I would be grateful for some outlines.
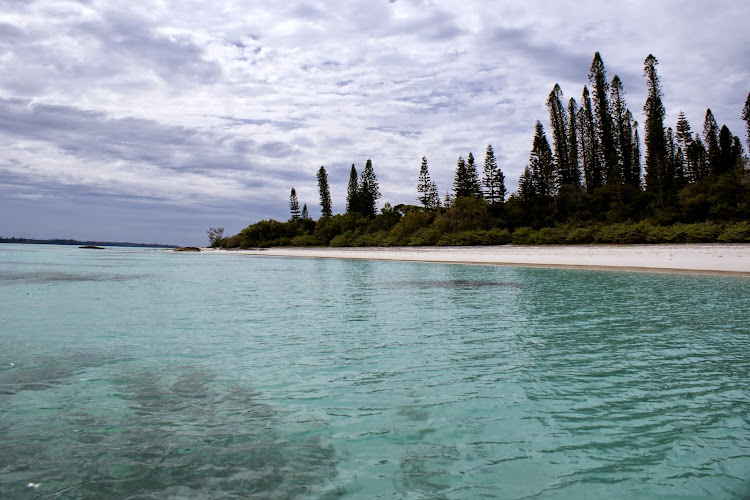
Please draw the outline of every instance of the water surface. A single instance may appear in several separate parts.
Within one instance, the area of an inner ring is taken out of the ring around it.
[[[750,493],[750,343],[748,278],[573,270],[196,254],[115,247],[102,251],[52,246],[0,245],[0,498],[746,498]]]

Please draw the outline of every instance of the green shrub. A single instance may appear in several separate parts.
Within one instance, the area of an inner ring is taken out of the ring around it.
[[[512,243],[519,245],[538,245],[538,233],[533,228],[529,227],[520,227],[515,230],[512,234]]]
[[[742,242],[746,243],[750,243],[750,222],[746,221],[740,222],[731,222],[726,224],[722,232],[718,235],[717,240],[720,242],[727,243],[734,242],[738,243]]]

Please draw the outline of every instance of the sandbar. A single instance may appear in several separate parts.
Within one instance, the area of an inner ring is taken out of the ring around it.
[[[419,247],[374,247],[352,248],[316,247],[299,248],[287,247],[262,249],[223,250],[205,249],[208,253],[226,253],[273,257],[353,259],[468,264],[621,270],[659,272],[677,272],[744,275],[750,276],[750,244],[661,244],[657,245],[571,245],[549,246],[517,246],[513,245],[491,246]]]

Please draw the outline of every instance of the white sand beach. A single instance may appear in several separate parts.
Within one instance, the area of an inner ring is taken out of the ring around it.
[[[738,274],[750,276],[750,244],[678,244],[674,245],[631,245],[625,246],[609,245],[553,246],[515,246],[437,247],[341,248],[320,247],[310,248],[276,248],[253,250],[223,250],[205,249],[210,252],[241,254],[263,256],[383,260],[496,265],[631,270],[670,272],[690,272],[720,274]]]

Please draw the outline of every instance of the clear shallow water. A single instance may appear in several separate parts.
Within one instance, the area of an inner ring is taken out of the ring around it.
[[[750,493],[750,281],[746,278],[453,265],[185,254],[137,249],[86,250],[68,247],[0,245],[0,498],[747,498]]]

